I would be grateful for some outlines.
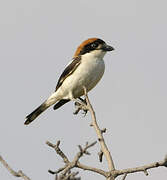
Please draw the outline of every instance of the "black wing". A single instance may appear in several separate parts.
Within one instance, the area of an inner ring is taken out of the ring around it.
[[[60,87],[66,78],[73,73],[80,64],[81,62],[81,57],[77,57],[73,58],[72,62],[67,66],[61,75],[58,81],[56,88],[56,90]]]

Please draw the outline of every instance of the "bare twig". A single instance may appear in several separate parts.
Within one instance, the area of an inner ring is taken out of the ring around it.
[[[87,142],[84,148],[83,147],[79,145],[79,151],[75,156],[73,160],[73,161],[70,162],[67,157],[59,147],[60,141],[57,142],[56,145],[53,144],[47,141],[46,144],[56,150],[57,154],[64,160],[65,166],[61,168],[60,167],[57,171],[53,171],[49,170],[50,173],[53,174],[57,174],[61,172],[61,174],[58,178],[58,179],[67,177],[67,173],[71,171],[70,170],[76,167],[84,170],[88,170],[102,175],[106,177],[108,176],[108,172],[106,172],[100,169],[88,166],[80,163],[79,160],[84,154],[89,155],[91,154],[88,151],[88,149],[96,144],[96,142],[94,142],[90,144]],[[64,159],[65,156],[65,161]]]
[[[61,150],[59,147],[60,143],[60,141],[57,141],[56,145],[53,144],[48,141],[47,140],[46,144],[51,147],[54,148],[58,155],[60,155],[60,156],[63,160],[65,164],[69,163],[69,161],[67,157]]]
[[[18,172],[14,171],[2,157],[1,155],[0,157],[0,161],[4,166],[13,176],[17,177],[21,177],[25,180],[29,180],[31,179],[27,176],[20,170]]]
[[[164,160],[157,162],[156,162],[146,165],[138,167],[125,169],[121,170],[115,170],[115,175],[116,177],[123,174],[128,174],[138,172],[142,172],[146,175],[148,175],[148,174],[147,170],[159,167],[166,167],[167,161],[167,159],[164,159]]]
[[[79,161],[76,166],[77,167],[81,169],[91,171],[99,174],[105,176],[103,177],[107,177],[108,176],[108,172],[104,171],[104,170],[93,167],[88,166],[80,163]]]
[[[66,168],[65,168],[61,174],[65,176],[67,172],[70,172],[68,171],[75,167],[77,167],[77,162],[78,164],[79,160],[84,154],[89,155],[90,153],[86,150],[89,148],[95,145],[97,143],[95,142],[91,143],[90,146],[87,142],[86,144],[84,148],[83,149],[80,145],[79,147],[79,151],[74,158],[73,161],[69,162]]]
[[[111,156],[110,151],[109,151],[107,146],[103,137],[103,133],[100,129],[97,123],[96,118],[95,112],[92,106],[88,97],[86,88],[84,86],[84,91],[86,99],[87,105],[86,105],[88,110],[90,111],[92,118],[92,124],[95,130],[98,137],[99,143],[100,143],[101,149],[104,154],[104,156],[105,156],[108,163],[109,169],[111,171],[115,170],[114,163]]]

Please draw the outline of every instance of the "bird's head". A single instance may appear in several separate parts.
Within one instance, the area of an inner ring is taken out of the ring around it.
[[[81,43],[79,47],[77,49],[74,55],[74,57],[81,56],[87,54],[91,54],[95,56],[99,56],[103,57],[106,53],[108,51],[113,51],[114,49],[114,48],[108,45],[102,40],[98,38],[91,38],[89,39],[88,39]]]

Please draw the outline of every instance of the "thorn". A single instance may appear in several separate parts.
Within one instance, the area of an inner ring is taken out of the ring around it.
[[[149,175],[146,169],[145,168],[144,173],[147,177]]]
[[[107,129],[105,128],[101,130],[101,133],[105,133]]]
[[[102,149],[98,154],[99,157],[99,161],[102,162],[103,154]]]
[[[58,140],[56,144],[56,145],[58,148],[60,144],[60,140]]]
[[[83,150],[81,146],[82,145],[78,145],[78,147],[81,153],[82,152],[83,154]]]
[[[56,174],[54,171],[50,170],[47,171],[52,174]]]
[[[156,167],[160,166],[159,165],[158,161],[157,163],[156,161]]]

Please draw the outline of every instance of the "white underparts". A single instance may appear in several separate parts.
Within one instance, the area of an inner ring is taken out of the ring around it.
[[[95,50],[93,51],[85,54],[81,56],[81,63],[73,73],[63,81],[62,85],[58,88],[56,92],[51,95],[48,99],[48,103],[53,104],[59,100],[62,99],[71,99],[77,98],[83,95],[84,93],[83,87],[84,85],[87,89],[89,91],[96,86],[96,85],[102,77],[103,76],[105,67],[103,59],[105,52],[104,52],[100,50]]]

